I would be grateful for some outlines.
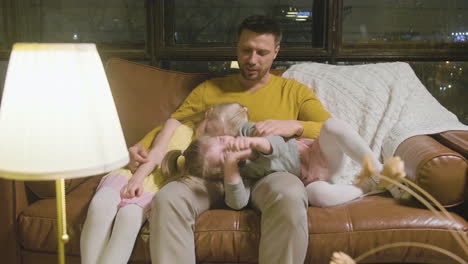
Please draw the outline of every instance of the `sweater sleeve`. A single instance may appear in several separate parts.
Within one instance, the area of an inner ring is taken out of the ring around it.
[[[239,136],[251,137],[253,135],[254,127],[255,123],[253,122],[247,122],[243,124],[242,125],[239,129],[238,133],[238,137]]]
[[[285,153],[290,152],[289,146],[286,142],[283,137],[279,136],[267,136],[266,138],[269,142],[272,148],[272,152],[269,154],[260,154],[263,156],[272,159],[278,158],[280,155]]]
[[[298,98],[299,112],[298,119],[304,127],[304,131],[301,137],[312,138],[316,138],[319,136],[320,130],[324,122],[332,116],[324,107],[321,102],[316,96],[311,89],[306,86],[302,84],[298,83],[297,92],[298,90]]]
[[[225,182],[224,184],[225,190],[225,203],[231,208],[236,210],[240,210],[247,206],[250,196],[250,188],[245,186],[243,181],[242,179],[239,183],[235,184],[229,184]]]

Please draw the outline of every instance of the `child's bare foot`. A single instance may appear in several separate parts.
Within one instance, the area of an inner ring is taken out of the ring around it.
[[[371,162],[371,158],[369,156],[365,156],[364,158],[363,165],[362,169],[360,173],[357,177],[355,185],[363,190],[363,193],[367,194],[370,193],[379,193],[384,191],[386,189],[384,189],[379,186],[380,179],[376,170],[373,166]]]

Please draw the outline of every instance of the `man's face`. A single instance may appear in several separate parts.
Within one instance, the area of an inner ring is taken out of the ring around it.
[[[277,55],[279,50],[279,45],[275,45],[275,38],[273,34],[259,34],[244,28],[240,35],[237,47],[237,56],[241,75],[244,79],[253,81],[262,79],[269,71],[273,62]]]

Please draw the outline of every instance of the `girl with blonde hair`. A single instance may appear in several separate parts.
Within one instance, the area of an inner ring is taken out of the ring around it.
[[[169,179],[176,179],[185,175],[189,175],[211,180],[223,180],[225,189],[225,201],[232,209],[240,209],[247,205],[250,193],[249,187],[256,181],[262,177],[276,171],[286,171],[299,177],[306,187],[309,203],[316,206],[325,207],[338,205],[355,199],[365,194],[381,192],[386,190],[378,187],[379,181],[375,174],[380,173],[394,178],[405,175],[403,163],[398,157],[393,157],[383,166],[360,136],[349,128],[347,124],[335,118],[331,118],[324,123],[318,140],[303,138],[292,138],[286,139],[280,136],[252,137],[255,131],[255,124],[245,122],[239,128],[239,123],[232,127],[236,130],[226,131],[229,121],[235,112],[231,110],[230,114],[225,113],[226,119],[206,118],[204,126],[214,130],[222,128],[228,136],[206,137],[201,137],[196,140],[184,151],[172,151],[168,153],[162,162],[162,175]],[[355,185],[331,183],[331,179],[340,173],[344,155],[349,155],[355,162],[361,162],[365,159],[363,169]],[[388,186],[390,191],[394,191],[392,186]]]
[[[227,103],[213,106],[205,112],[198,113],[178,120],[174,119],[169,119],[151,146],[160,146],[150,150],[147,162],[139,166],[135,173],[125,167],[114,171],[103,177],[89,206],[81,237],[80,245],[83,264],[108,263],[127,263],[133,248],[136,238],[141,227],[148,217],[151,201],[154,195],[165,183],[158,168],[167,150],[178,152],[188,147],[192,138],[193,130],[188,126],[180,124],[185,123],[199,123],[196,134],[224,135],[237,130],[241,124],[247,122],[246,109],[238,104]],[[218,119],[215,126],[205,120]],[[224,123],[229,125],[217,127]],[[203,121],[198,121],[205,116]],[[187,155],[191,151],[186,151]]]
[[[232,102],[228,102],[213,106],[205,112],[204,119],[198,125],[195,133],[197,138],[184,151],[180,150],[169,151],[164,158],[161,164],[161,170],[163,177],[167,180],[174,180],[179,179],[185,176],[195,176],[211,180],[219,180],[223,178],[220,166],[211,166],[202,153],[209,149],[215,149],[218,142],[214,142],[215,138],[209,138],[215,136],[236,136],[241,127],[248,122],[248,112],[246,107],[238,103]],[[210,158],[208,152],[208,159]]]

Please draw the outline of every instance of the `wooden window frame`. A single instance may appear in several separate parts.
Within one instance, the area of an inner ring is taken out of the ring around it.
[[[381,45],[373,44],[367,45],[359,44],[343,46],[342,37],[343,0],[323,0],[325,5],[324,23],[325,23],[323,35],[325,43],[323,48],[301,47],[290,47],[283,45],[276,60],[279,61],[326,61],[332,64],[343,61],[360,61],[364,62],[387,61],[468,61],[468,47],[462,48],[439,48],[435,49],[421,44],[415,44],[413,48],[406,47],[400,48],[394,47],[390,44]],[[173,0],[154,0],[151,7],[156,15],[153,19],[155,27],[153,35],[158,37],[155,38],[152,62],[157,65],[164,65],[163,61],[172,60],[199,61],[197,60],[210,61],[236,60],[235,47],[192,47],[185,45],[176,46],[169,36],[174,32],[174,26],[169,18],[174,15],[173,4]]]
[[[343,0],[323,0],[324,8],[323,18],[324,24],[322,35],[324,42],[324,48],[304,47],[283,45],[276,61],[326,61],[333,64],[342,61],[361,61],[365,62],[382,61],[468,61],[468,48],[441,48],[435,50],[416,43],[415,48],[389,48],[387,44],[385,48],[375,44],[369,45],[359,44],[343,46],[341,38],[342,32]],[[107,46],[97,45],[100,53],[104,60],[110,57],[118,57],[131,60],[149,60],[152,65],[164,66],[162,62],[169,60],[202,61],[213,61],[236,60],[236,47],[222,46],[191,46],[187,45],[177,46],[172,43],[169,37],[174,31],[174,25],[169,19],[174,12],[173,0],[145,0],[147,28],[147,40],[145,49],[130,48],[124,49],[117,45]],[[7,45],[11,46],[16,41],[15,28],[16,0],[4,0],[0,2],[3,11],[5,28],[9,29],[5,33]],[[0,53],[0,59],[8,59],[11,49],[2,49]]]
[[[101,57],[104,61],[111,57],[118,57],[130,60],[149,60],[153,57],[149,52],[152,50],[153,42],[148,39],[144,49],[137,48],[137,46],[131,47],[127,47],[119,46],[119,44],[98,44],[96,45]],[[20,8],[18,5],[17,0],[2,0],[0,3],[0,7],[2,7],[3,17],[6,31],[5,33],[6,45],[10,47],[19,39],[16,32],[18,32],[15,27],[17,19],[17,15]],[[146,20],[147,28],[146,33],[147,39],[151,36],[153,32],[150,22],[150,18],[152,17],[151,2],[154,0],[145,0],[145,6],[147,15]],[[8,60],[12,48],[7,49],[0,49],[0,60]]]

